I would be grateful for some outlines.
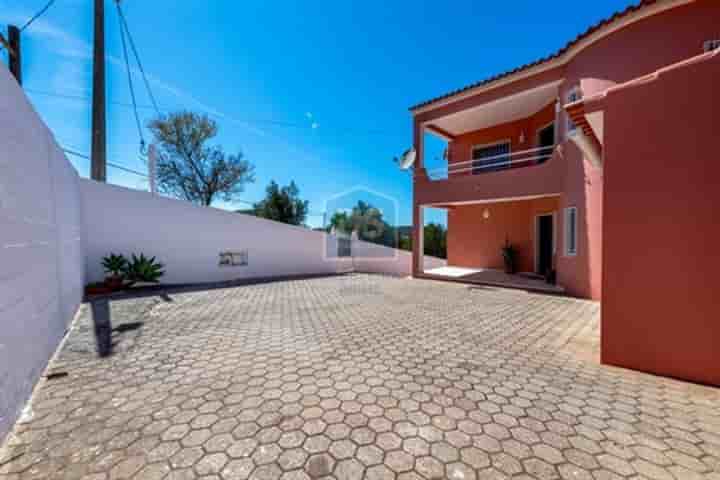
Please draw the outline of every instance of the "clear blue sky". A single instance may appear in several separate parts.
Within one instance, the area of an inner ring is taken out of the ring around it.
[[[550,54],[593,23],[628,5],[628,0],[479,2],[475,0],[441,1],[339,1],[123,0],[124,10],[161,110],[191,109],[210,112],[220,125],[218,141],[229,151],[241,150],[255,166],[257,179],[241,197],[251,202],[260,199],[271,178],[283,184],[295,179],[313,212],[323,212],[326,201],[336,194],[360,185],[397,200],[399,224],[411,224],[411,180],[407,173],[399,172],[390,160],[412,144],[410,105]],[[92,0],[57,0],[53,7],[24,33],[24,77],[29,97],[62,145],[87,153],[90,149],[90,109],[87,101],[45,95],[38,92],[90,97],[91,85]],[[130,108],[108,105],[108,160],[140,171],[146,168],[137,154],[139,140]],[[108,100],[119,102],[130,101],[114,2],[107,0]],[[47,0],[0,0],[0,23],[22,23],[45,4]],[[145,187],[146,181],[110,167],[108,181],[132,187]],[[89,164],[84,159],[70,158],[82,176],[89,176]],[[141,105],[150,105],[139,76],[135,77]],[[315,227],[323,221],[321,216],[310,216],[309,223]],[[152,110],[142,109],[143,121],[150,119]],[[243,204],[218,206],[242,209]]]

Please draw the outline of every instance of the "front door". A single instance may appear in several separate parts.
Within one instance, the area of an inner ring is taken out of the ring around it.
[[[552,270],[553,244],[553,215],[542,215],[537,217],[537,273],[541,275],[546,275],[551,268]]]

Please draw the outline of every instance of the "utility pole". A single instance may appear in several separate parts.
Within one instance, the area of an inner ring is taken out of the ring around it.
[[[22,75],[21,52],[21,47],[20,30],[17,26],[9,25],[8,28],[8,35],[9,69],[11,73],[17,80],[18,84],[22,85]]]
[[[92,117],[92,136],[91,179],[101,182],[106,182],[106,97],[105,74],[105,36],[104,13],[104,0],[94,0],[94,41],[93,74]]]

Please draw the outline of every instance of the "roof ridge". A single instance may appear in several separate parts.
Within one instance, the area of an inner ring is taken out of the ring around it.
[[[447,93],[414,105],[408,110],[413,111],[478,87],[489,84],[500,79],[505,78],[560,57],[584,39],[606,26],[611,24],[628,15],[663,0],[641,0],[637,3],[629,5],[624,9],[616,12],[609,17],[603,19],[587,28],[585,31],[579,34],[554,53],[510,70],[494,75]]]

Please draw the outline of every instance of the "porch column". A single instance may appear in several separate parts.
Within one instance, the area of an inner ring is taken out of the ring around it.
[[[413,250],[412,261],[412,275],[416,277],[424,272],[424,247],[423,243],[424,239],[424,230],[423,207],[414,203],[413,206],[413,220],[412,243]]]
[[[413,170],[413,219],[412,242],[413,251],[412,260],[412,275],[416,276],[423,273],[423,228],[424,224],[422,210],[422,206],[417,204],[417,191],[427,179],[427,175],[424,164],[424,127],[415,117],[413,120],[413,147],[416,152],[416,158]]]

